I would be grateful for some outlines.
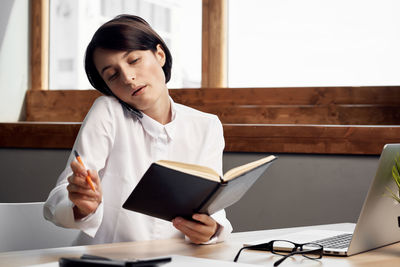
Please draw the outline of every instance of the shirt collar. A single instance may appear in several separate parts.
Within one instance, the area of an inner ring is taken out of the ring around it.
[[[148,134],[154,138],[158,138],[161,134],[165,133],[168,137],[168,138],[172,140],[174,138],[176,130],[176,126],[177,114],[176,105],[172,99],[173,98],[169,97],[171,105],[171,111],[172,113],[171,120],[168,124],[164,125],[160,123],[143,113],[143,118],[140,118],[140,120],[144,129]]]

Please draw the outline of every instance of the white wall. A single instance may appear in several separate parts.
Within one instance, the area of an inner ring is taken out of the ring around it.
[[[29,0],[1,0],[0,5],[0,122],[9,122],[16,121],[24,117],[24,111],[22,110],[25,93],[28,88],[29,70],[29,29],[28,25],[29,13]]]

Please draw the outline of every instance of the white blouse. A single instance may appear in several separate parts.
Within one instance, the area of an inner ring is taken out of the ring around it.
[[[174,103],[171,98],[172,120],[169,124],[163,125],[145,115],[140,119],[126,111],[114,97],[101,96],[93,104],[82,125],[73,147],[80,155],[87,169],[98,170],[102,185],[103,199],[96,212],[79,221],[75,221],[72,208],[74,204],[69,200],[67,189],[67,177],[72,174],[70,162],[75,159],[72,152],[69,158],[66,167],[59,177],[56,186],[50,193],[43,210],[45,218],[62,227],[81,229],[80,235],[74,243],[80,245],[144,240],[165,239],[180,236],[184,237],[170,222],[124,209],[122,205],[152,162],[163,159],[203,165],[212,168],[222,175],[222,157],[224,142],[222,125],[217,116],[201,112],[186,106]],[[219,229],[214,237],[208,243],[222,242],[233,229],[223,210],[211,215],[219,225]]]

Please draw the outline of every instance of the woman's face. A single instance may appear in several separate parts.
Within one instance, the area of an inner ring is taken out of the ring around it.
[[[162,97],[168,97],[164,73],[162,69],[165,63],[165,53],[159,44],[155,53],[150,50],[119,51],[96,48],[94,52],[94,63],[97,70],[105,82],[115,95],[125,102],[138,109],[146,113],[146,110],[153,108]]]

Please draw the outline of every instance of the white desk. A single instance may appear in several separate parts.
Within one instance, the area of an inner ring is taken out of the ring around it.
[[[147,258],[171,255],[181,255],[220,260],[232,261],[237,252],[242,247],[242,243],[276,236],[310,228],[316,229],[339,230],[344,230],[348,231],[353,229],[354,224],[334,224],[332,225],[325,225],[282,229],[235,233],[225,242],[213,245],[193,245],[181,239],[176,239],[149,241],[121,243],[87,246],[21,251],[0,253],[0,266],[12,267],[52,262],[58,261],[59,257],[78,257],[85,253],[118,259],[137,258]],[[392,266],[400,266],[400,242],[392,245],[349,257],[343,257],[325,256],[320,260],[316,261],[306,259],[301,256],[290,257],[283,262],[280,266],[332,266],[338,267],[346,266],[377,266],[381,267]],[[280,256],[275,255],[268,252],[246,251],[240,257],[240,262],[267,266],[271,266]]]

